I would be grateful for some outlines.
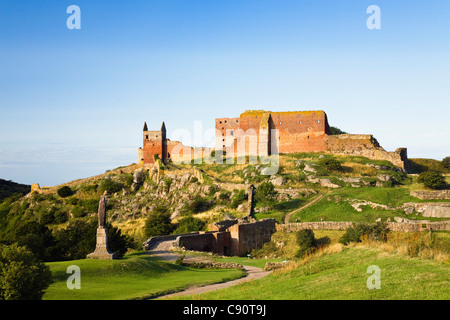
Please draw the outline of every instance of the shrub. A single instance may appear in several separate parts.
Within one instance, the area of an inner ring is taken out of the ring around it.
[[[382,241],[386,242],[389,231],[386,224],[378,222],[378,223],[374,225],[362,224],[357,224],[356,226],[347,228],[346,232],[344,234],[339,240],[339,242],[345,245],[351,242],[361,242],[363,237],[368,239]]]
[[[231,199],[231,202],[230,207],[234,209],[236,209],[239,205],[240,204],[246,200],[245,192],[246,191],[241,189],[235,193]]]
[[[184,262],[185,255],[182,255],[180,256],[176,259],[175,264],[179,265],[183,265],[183,260]]]
[[[300,257],[308,253],[311,253],[317,246],[317,241],[315,238],[313,231],[310,229],[303,229],[299,231],[298,231],[296,235],[296,241],[299,246],[300,247],[298,253],[297,251],[297,256]]]
[[[54,218],[54,222],[58,224],[64,223],[68,221],[69,217],[68,213],[65,211],[60,211],[62,210],[55,212]]]
[[[437,189],[442,188],[446,186],[446,182],[445,178],[440,172],[434,171],[426,171],[424,172],[423,172],[419,175],[418,180],[419,183],[423,183],[425,186],[433,189]]]
[[[270,201],[274,199],[277,193],[275,190],[274,185],[270,182],[262,182],[258,187],[256,191],[255,199],[256,201],[265,202]]]
[[[98,212],[99,200],[95,199],[88,199],[82,201],[82,205],[86,211],[95,213]]]
[[[206,211],[211,208],[212,202],[209,201],[199,196],[196,196],[189,204],[187,207],[188,215],[189,213],[194,214]]]
[[[0,300],[40,300],[45,290],[49,286],[52,281],[52,277],[49,267],[43,263],[38,261],[34,255],[25,247],[18,246],[16,243],[10,246],[0,245]]]
[[[340,162],[334,158],[332,157],[325,157],[318,160],[318,164],[322,166],[328,170],[337,171],[342,170],[342,167]]]
[[[65,198],[70,196],[74,194],[74,193],[70,187],[68,186],[63,186],[57,190],[57,194],[62,198]]]
[[[106,191],[110,194],[112,194],[121,191],[124,187],[125,186],[121,183],[110,179],[106,179],[102,181],[100,185],[100,192],[103,193]]]
[[[336,127],[330,126],[330,129],[331,135],[336,135],[345,134],[348,132],[345,132],[340,129]]]

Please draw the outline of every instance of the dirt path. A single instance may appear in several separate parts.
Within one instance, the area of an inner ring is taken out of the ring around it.
[[[200,294],[236,285],[265,277],[271,273],[271,271],[265,271],[261,268],[250,266],[244,266],[247,275],[239,279],[226,282],[196,287],[191,287],[179,292],[152,298],[153,299],[158,298],[169,298],[177,296]],[[166,261],[174,261],[181,255],[170,251],[173,241],[165,241],[155,244],[149,251],[150,255]],[[206,262],[211,261],[203,257],[186,257],[183,261],[190,262]]]
[[[284,224],[288,224],[291,216],[294,213],[301,211],[317,202],[321,199],[322,199],[324,195],[323,194],[319,194],[316,198],[300,208],[296,209],[297,210],[292,211],[285,216]]]

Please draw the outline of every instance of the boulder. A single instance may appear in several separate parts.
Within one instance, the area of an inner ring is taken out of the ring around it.
[[[407,206],[404,210],[404,213],[408,215],[413,213],[415,210],[416,209],[412,206],[408,207]]]
[[[317,171],[317,170],[309,164],[305,164],[304,169],[302,170],[314,173],[318,172]]]
[[[136,184],[140,186],[144,183],[146,176],[144,172],[140,171],[135,171],[133,177],[133,183]]]
[[[320,179],[320,182],[321,186],[325,187],[334,188],[339,188],[340,186],[336,184],[332,183],[330,179]]]
[[[272,175],[270,179],[270,182],[275,186],[280,186],[286,183],[287,181],[287,179],[285,177],[276,175]]]
[[[381,181],[387,182],[388,181],[393,181],[393,177],[391,175],[385,174],[381,174],[377,175],[377,178]]]

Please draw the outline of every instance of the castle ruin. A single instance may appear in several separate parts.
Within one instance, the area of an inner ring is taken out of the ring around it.
[[[375,160],[386,160],[408,172],[410,168],[406,148],[399,148],[392,152],[387,151],[381,147],[377,140],[371,134],[348,134],[332,135],[326,113],[320,110],[316,111],[299,111],[275,112],[260,110],[249,110],[234,118],[215,118],[216,140],[216,150],[221,150],[241,156],[243,155],[268,156],[275,154],[285,154],[303,152],[322,152],[340,155],[353,155],[366,157]],[[166,138],[166,129],[163,121],[160,131],[149,131],[145,122],[143,132],[143,148],[139,148],[139,165],[154,163],[157,156],[163,162],[169,161],[175,156],[179,158],[183,157],[183,153],[190,153],[194,149],[183,145],[178,141],[172,141]]]

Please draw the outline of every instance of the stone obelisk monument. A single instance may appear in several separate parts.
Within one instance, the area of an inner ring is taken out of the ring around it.
[[[98,212],[98,219],[99,225],[97,229],[96,247],[94,252],[87,255],[87,258],[98,259],[113,259],[116,257],[114,253],[109,252],[107,246],[108,240],[107,236],[106,219],[106,209],[107,193],[105,190],[105,194],[101,196],[99,203]]]

